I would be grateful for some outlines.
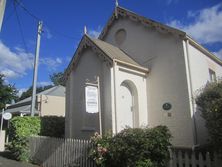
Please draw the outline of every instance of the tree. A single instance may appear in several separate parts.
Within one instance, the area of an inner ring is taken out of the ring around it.
[[[220,81],[218,82],[210,83],[206,85],[206,86],[200,93],[196,99],[196,102],[202,114],[202,116],[206,121],[206,129],[207,127],[209,133],[210,139],[211,144],[215,147],[213,148],[216,149],[221,152],[222,152],[222,81]]]
[[[57,86],[57,85],[61,85],[65,86],[64,75],[64,73],[63,72],[59,72],[57,73],[52,73],[54,74],[50,75],[50,78],[53,84]]]
[[[30,89],[28,89],[22,93],[22,94],[19,99],[20,100],[22,100],[31,96],[32,96],[32,91],[33,89],[31,85],[29,88]],[[41,86],[36,88],[36,93],[39,93],[43,91],[53,87],[53,85],[49,85],[45,86]]]
[[[15,85],[6,84],[4,79],[4,75],[2,74],[0,74],[0,110],[5,107],[6,104],[10,104],[12,99],[16,100],[18,99],[17,95],[17,91],[18,92],[14,86]]]

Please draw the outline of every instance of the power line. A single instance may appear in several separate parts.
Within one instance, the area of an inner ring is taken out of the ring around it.
[[[19,26],[19,30],[21,35],[23,44],[25,48],[26,52],[28,52],[28,49],[25,41],[24,34],[22,28],[21,21],[20,21],[18,13],[17,12],[16,5],[14,2],[14,8],[16,15],[17,21]]]
[[[14,2],[18,4],[23,10],[37,21],[42,20],[36,16],[28,10],[20,0],[14,0]]]
[[[21,1],[22,0],[14,0],[15,2],[16,3],[30,16],[35,20],[37,21],[41,20],[43,19],[41,19],[27,9]],[[78,39],[78,38],[71,36],[68,35],[58,31],[53,28],[47,24],[47,21],[46,24],[44,20],[44,25],[47,27],[59,36],[61,36],[68,39],[76,39],[74,40]]]
[[[15,12],[13,0],[12,2],[11,0],[12,4],[11,2],[13,10],[4,20],[4,24],[5,23],[11,18],[11,15],[12,17]],[[17,6],[16,5],[16,7],[17,7]],[[6,8],[6,10],[7,10],[7,9]]]

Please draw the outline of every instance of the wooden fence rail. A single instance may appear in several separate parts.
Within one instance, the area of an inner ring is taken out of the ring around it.
[[[197,151],[178,149],[172,148],[171,150],[170,148],[171,161],[170,159],[169,167],[222,167],[222,162],[221,160],[216,153],[212,153],[201,151]]]
[[[89,153],[88,155],[89,150],[91,147],[91,145],[88,140],[66,139],[54,138],[48,137],[44,137],[40,136],[42,137],[31,137],[29,140],[30,154],[32,161],[44,167],[94,167],[96,166],[93,161],[89,158]]]
[[[96,167],[95,163],[89,158],[89,150],[92,146],[88,140],[66,139],[55,138],[38,136],[39,137],[31,137],[29,141],[30,153],[31,159],[36,163],[44,167]],[[197,151],[188,150],[188,149],[171,148],[169,150],[171,157],[169,164],[169,167],[222,167],[222,161],[216,153],[203,152]]]

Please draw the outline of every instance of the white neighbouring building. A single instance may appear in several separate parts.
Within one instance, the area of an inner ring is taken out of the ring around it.
[[[143,17],[121,7],[117,6],[111,17],[104,28],[98,39],[93,39],[86,34],[82,38],[76,51],[66,71],[66,137],[77,138],[89,138],[95,131],[100,132],[100,118],[99,113],[92,113],[86,112],[85,97],[85,88],[88,83],[95,83],[96,77],[99,77],[100,91],[101,120],[102,132],[112,131],[114,135],[127,126],[133,127],[165,125],[168,126],[173,136],[172,142],[174,146],[191,148],[205,143],[207,139],[207,133],[204,122],[196,108],[194,97],[198,89],[202,88],[206,83],[218,77],[222,76],[222,61],[182,31]]]

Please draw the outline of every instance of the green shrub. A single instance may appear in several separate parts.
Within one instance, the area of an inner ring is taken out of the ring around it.
[[[152,162],[150,159],[145,159],[147,160],[140,160],[136,162],[136,167],[159,167],[157,166],[153,163]]]
[[[42,136],[59,137],[64,137],[65,127],[65,119],[64,117],[52,116],[44,116],[46,117],[41,117],[41,128],[40,135]]]
[[[208,130],[210,138],[211,143],[214,147],[214,149],[221,152],[222,153],[222,106],[222,81],[218,81],[220,82],[216,82],[208,84],[200,93],[196,98],[196,102],[202,114],[202,116],[206,121],[206,126]]]
[[[38,135],[40,132],[40,121],[39,117],[15,117],[10,121],[10,125],[9,134],[11,142],[10,143],[9,148],[13,154],[15,159],[23,161],[28,161],[29,159],[29,158],[28,137],[32,135]]]
[[[14,117],[10,122],[9,134],[10,142],[9,148],[12,153],[13,153],[15,159],[17,160],[24,161],[28,161],[29,159],[29,154],[28,137],[32,136],[33,135],[37,135],[55,137],[63,137],[64,135],[64,125],[65,127],[64,117],[51,116],[41,117],[34,117],[26,116],[24,117]]]
[[[97,165],[102,166],[109,167],[130,167],[141,166],[154,167],[155,165],[159,167],[165,167],[167,162],[168,162],[169,158],[168,146],[170,146],[170,141],[171,135],[167,127],[163,126],[158,126],[154,128],[128,128],[122,131],[113,137],[109,135],[102,138],[100,135],[96,134],[91,138],[92,144],[93,142],[94,147],[91,151],[92,158],[96,161]]]

